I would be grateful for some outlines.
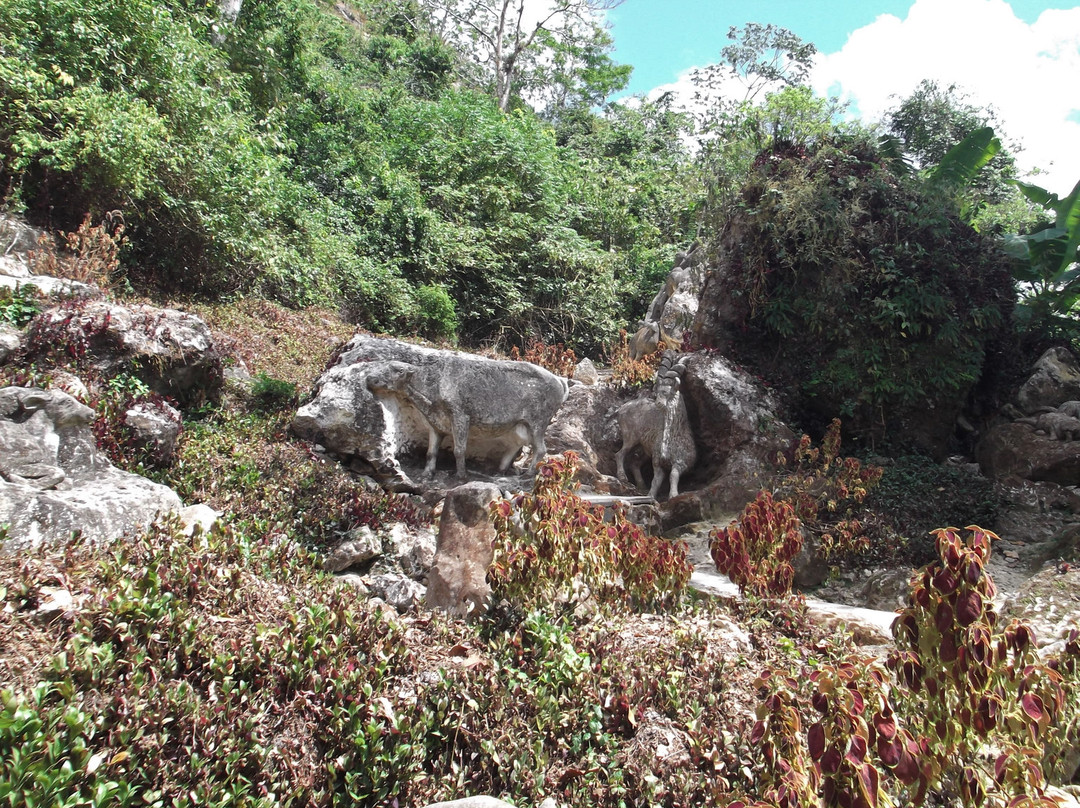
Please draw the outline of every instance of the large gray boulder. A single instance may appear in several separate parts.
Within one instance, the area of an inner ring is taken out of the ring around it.
[[[1025,413],[1030,414],[1046,409],[1054,409],[1067,401],[1080,399],[1080,366],[1075,355],[1065,347],[1056,347],[1048,350],[1037,360],[1028,379],[1023,384],[1017,394],[1016,399],[1018,405]]]
[[[608,476],[614,473],[613,457],[619,447],[617,423],[610,415],[623,401],[619,391],[607,384],[587,385],[572,385],[566,401],[556,414],[547,432],[547,443],[550,451],[556,455],[573,450],[579,457],[578,481],[597,492],[608,493],[614,478]]]
[[[712,353],[698,352],[687,357],[682,388],[686,401],[690,426],[698,447],[698,461],[692,475],[697,480],[706,481],[704,486],[662,504],[661,513],[664,526],[668,528],[708,519],[718,514],[741,510],[756,494],[765,480],[775,471],[777,454],[789,450],[797,439],[795,433],[780,419],[780,404],[771,392],[728,360]]]
[[[20,329],[6,323],[0,322],[0,364],[3,364],[9,356],[15,353],[21,346],[21,342],[22,334]]]
[[[993,426],[977,446],[975,456],[984,474],[989,477],[999,479],[1014,476],[1025,480],[1050,482],[1065,486],[1080,485],[1080,440],[1059,440],[1053,435],[1038,431],[1031,423],[1013,422]]]
[[[18,387],[0,388],[0,523],[9,526],[4,550],[65,543],[76,530],[89,542],[110,541],[148,526],[158,517],[182,508],[179,498],[171,489],[113,467],[97,450],[91,427],[95,412],[65,393]]]
[[[106,301],[83,302],[75,300],[47,310],[32,322],[25,342],[30,346],[39,345],[45,347],[66,341],[77,352],[85,355],[92,368],[105,378],[125,372],[136,376],[156,392],[173,397],[184,407],[217,398],[223,384],[222,359],[207,325],[197,316],[176,310],[143,305],[124,306]]]
[[[551,418],[567,396],[568,382],[531,363],[498,360],[358,334],[346,346],[332,367],[317,381],[314,399],[295,414],[292,431],[340,456],[360,458],[385,477],[408,480],[397,458],[415,449],[426,450],[425,473],[433,473],[439,449],[453,448],[457,473],[462,474],[467,457],[497,463],[502,471],[524,446],[531,449],[530,467],[546,452],[545,433]]]

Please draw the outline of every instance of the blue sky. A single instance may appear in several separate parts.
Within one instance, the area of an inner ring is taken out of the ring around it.
[[[1080,6],[1064,2],[1048,3],[1034,0],[760,0],[628,0],[607,14],[615,44],[615,60],[635,67],[628,92],[646,94],[659,90],[685,90],[690,69],[717,61],[729,28],[751,22],[772,23],[789,29],[819,48],[812,84],[819,93],[840,95],[862,118],[872,121],[925,78],[957,84],[978,104],[993,104],[1004,122],[1007,134],[1022,143],[1021,164],[1047,172],[1035,180],[1063,195],[1080,179]]]

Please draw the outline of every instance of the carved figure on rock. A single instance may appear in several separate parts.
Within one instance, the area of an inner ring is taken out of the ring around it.
[[[374,393],[395,396],[412,406],[428,425],[429,435],[425,475],[434,473],[439,447],[444,436],[452,437],[457,476],[464,475],[466,451],[470,432],[481,432],[495,436],[512,434],[520,440],[501,457],[500,471],[506,471],[522,446],[527,445],[532,449],[528,471],[533,472],[538,461],[546,452],[544,437],[549,421],[568,395],[568,382],[533,364],[524,362],[459,363],[457,367],[418,365],[397,361],[391,361],[367,374],[367,388]]]
[[[1038,432],[1044,432],[1052,438],[1061,441],[1080,440],[1080,419],[1066,414],[1060,411],[1052,411],[1031,417],[1017,419],[1017,422],[1030,425]]]
[[[1080,401],[1073,400],[1071,401],[1065,401],[1057,407],[1057,412],[1058,412],[1071,417],[1080,419]]]
[[[618,409],[617,416],[623,445],[615,456],[617,475],[620,481],[626,482],[625,457],[634,448],[640,445],[653,464],[653,477],[649,495],[656,498],[664,478],[664,468],[669,469],[669,490],[671,498],[677,496],[679,479],[696,462],[697,454],[681,389],[682,376],[686,366],[681,362],[675,364],[673,354],[669,352],[662,361],[659,369],[653,398],[639,399],[627,403]],[[639,464],[631,467],[638,488],[645,488]]]
[[[8,387],[0,391],[0,460],[0,477],[9,482],[39,490],[54,489],[68,477],[59,460],[60,440],[56,431],[65,432],[74,428],[88,427],[94,418],[94,411],[67,395],[59,395],[28,388]]]

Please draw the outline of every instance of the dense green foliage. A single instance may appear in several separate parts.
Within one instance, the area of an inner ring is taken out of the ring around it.
[[[890,461],[884,468],[880,483],[867,499],[868,507],[883,517],[906,541],[906,554],[912,563],[924,563],[933,557],[934,545],[931,532],[941,525],[976,524],[993,524],[1001,503],[999,497],[995,495],[993,483],[981,475],[939,463],[924,455],[903,455]]]
[[[686,158],[674,136],[663,145],[674,154],[665,165],[646,167],[656,147],[627,134],[650,125],[646,114],[623,108],[610,125],[583,109],[578,118],[612,133],[574,150],[559,147],[551,127],[526,109],[507,116],[485,94],[450,87],[455,58],[445,45],[413,27],[416,9],[360,6],[355,25],[312,1],[245,3],[235,24],[217,19],[216,4],[132,0],[80,3],[65,0],[14,0],[0,8],[0,173],[9,203],[24,207],[31,217],[70,227],[84,214],[119,210],[127,218],[130,252],[146,283],[211,293],[256,290],[292,304],[338,302],[354,320],[371,329],[524,344],[529,337],[595,348],[615,335],[625,303],[646,297],[686,229],[694,198],[663,172]],[[627,191],[645,174],[640,193]]]
[[[927,408],[936,408],[935,421],[949,427],[949,411],[957,412],[982,372],[987,346],[1000,334],[1009,332],[1015,292],[1007,261],[998,249],[951,213],[950,204],[917,181],[906,181],[889,171],[870,142],[855,140],[807,149],[782,145],[762,153],[718,245],[731,265],[730,290],[744,315],[747,329],[738,339],[736,348],[778,386],[790,392],[799,408],[824,420],[840,414],[856,436],[877,441],[889,436],[939,452],[945,436],[926,433]]]
[[[886,125],[890,133],[900,139],[905,156],[919,169],[932,169],[940,164],[950,149],[980,129],[991,127],[1000,134],[1003,128],[995,109],[972,105],[963,92],[953,84],[944,89],[936,81],[924,80],[912,93],[886,114]],[[965,215],[978,229],[996,232],[1012,232],[1028,228],[1038,220],[1036,210],[1026,202],[1011,182],[1019,176],[1015,156],[1022,149],[1020,145],[1007,139],[987,161],[985,166],[961,191],[961,206]]]

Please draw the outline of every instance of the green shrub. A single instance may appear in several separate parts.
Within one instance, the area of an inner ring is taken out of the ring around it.
[[[295,384],[271,377],[264,372],[258,372],[255,377],[252,387],[252,397],[256,405],[261,409],[268,411],[279,411],[295,404],[297,397],[297,389]]]
[[[1007,259],[996,244],[964,224],[951,212],[951,203],[915,181],[892,174],[869,142],[825,144],[812,151],[781,144],[761,154],[733,212],[714,244],[727,258],[727,278],[721,286],[747,327],[735,334],[735,350],[779,389],[792,389],[796,406],[815,421],[841,414],[851,433],[870,445],[888,440],[895,446],[913,446],[939,454],[951,436],[950,426],[982,372],[988,347],[1010,329],[1015,293]]]
[[[907,540],[906,551],[915,565],[925,563],[935,556],[935,548],[931,532],[939,525],[993,524],[1000,502],[994,491],[992,482],[979,475],[938,463],[924,455],[904,455],[891,460],[884,465],[880,483],[870,494],[866,501],[867,508],[884,516],[887,522]]]
[[[443,286],[424,285],[416,290],[416,299],[418,310],[419,329],[422,336],[432,340],[453,340],[459,326],[454,303]]]
[[[16,291],[5,288],[0,289],[0,322],[4,322],[19,328],[29,323],[41,310],[37,287],[31,284],[23,284]]]

